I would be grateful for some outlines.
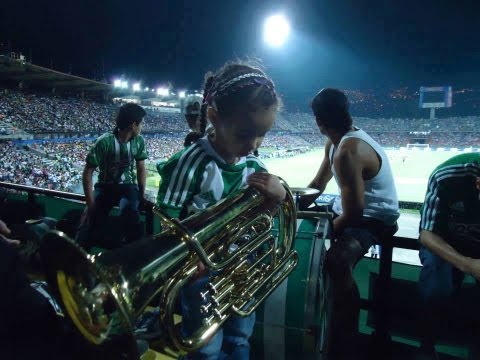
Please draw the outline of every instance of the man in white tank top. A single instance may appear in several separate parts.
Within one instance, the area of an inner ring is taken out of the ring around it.
[[[334,89],[323,89],[316,96],[311,105],[319,129],[328,139],[323,160],[315,177],[308,186],[324,192],[327,184],[333,177],[339,186],[340,198],[333,204],[333,210],[336,215],[333,221],[333,232],[331,236],[331,245],[326,257],[326,266],[332,281],[332,309],[330,329],[331,334],[328,359],[349,359],[355,355],[358,332],[358,321],[360,309],[360,298],[358,289],[353,276],[353,268],[373,244],[377,244],[380,236],[386,232],[395,232],[397,220],[399,216],[397,196],[393,177],[387,156],[381,146],[362,130],[353,126],[347,97],[341,91]],[[315,200],[316,195],[302,198],[300,208],[305,208]]]

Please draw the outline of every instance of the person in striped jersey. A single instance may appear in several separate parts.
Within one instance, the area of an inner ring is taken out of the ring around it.
[[[422,265],[418,286],[423,306],[422,324],[423,334],[422,348],[424,352],[429,353],[435,358],[434,347],[435,337],[435,330],[439,328],[439,322],[442,318],[441,314],[447,314],[452,296],[459,290],[465,274],[470,274],[478,281],[480,277],[480,153],[465,153],[451,158],[437,167],[430,176],[424,202],[421,211],[420,234],[419,240],[421,245],[419,255]]]
[[[272,80],[256,67],[242,63],[228,63],[214,74],[210,73],[206,75],[204,91],[204,101],[201,108],[200,127],[193,137],[191,132],[185,149],[171,157],[167,162],[158,167],[162,181],[158,191],[157,206],[172,217],[181,219],[210,207],[236,190],[248,185],[256,188],[267,196],[266,208],[273,210],[285,197],[286,193],[278,178],[268,173],[263,163],[252,154],[261,144],[265,135],[273,125],[279,102]],[[220,331],[204,346],[196,352],[187,355],[186,359],[248,359],[250,350],[248,339],[252,333],[256,314],[246,317],[231,316]],[[209,277],[209,271],[200,263],[195,281],[183,289],[181,297],[182,309],[182,332],[184,336],[189,336],[201,325],[203,318],[200,312],[202,301],[199,294],[205,290]],[[213,131],[206,131],[207,118],[211,121]]]
[[[146,114],[145,110],[139,105],[132,103],[121,105],[116,118],[116,126],[113,131],[102,135],[98,138],[88,153],[82,179],[86,202],[86,207],[82,221],[76,236],[77,242],[88,250],[94,245],[108,247],[113,245],[101,243],[93,237],[100,226],[105,223],[112,206],[119,205],[122,220],[121,225],[127,242],[138,240],[142,235],[139,219],[139,207],[144,198],[146,175],[144,162],[147,158],[144,138],[140,135],[143,118]],[[92,183],[93,173],[97,167],[99,171],[98,178],[94,188]],[[134,163],[136,167],[136,175],[134,171]],[[120,244],[112,244],[116,247]]]

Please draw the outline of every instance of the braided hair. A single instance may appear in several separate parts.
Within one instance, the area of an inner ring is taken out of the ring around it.
[[[252,112],[262,108],[267,108],[274,105],[279,106],[280,101],[276,93],[273,81],[259,68],[243,62],[226,63],[222,68],[215,73],[209,72],[205,75],[205,80],[202,106],[200,112],[200,126],[198,131],[189,133],[185,139],[185,146],[189,145],[206,135],[205,134],[207,125],[207,110],[208,106],[214,107],[220,117],[228,117],[239,111],[245,111]]]

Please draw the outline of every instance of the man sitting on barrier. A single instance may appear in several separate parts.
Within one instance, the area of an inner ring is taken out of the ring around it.
[[[455,156],[438,166],[430,176],[424,203],[421,210],[420,237],[421,248],[419,254],[420,259],[423,266],[419,278],[419,292],[423,303],[422,314],[422,352],[429,354],[432,359],[436,358],[434,347],[435,337],[435,331],[440,325],[439,320],[445,318],[445,314],[450,313],[449,303],[453,296],[460,288],[465,274],[471,274],[476,280],[480,280],[480,153],[469,153]],[[470,355],[474,359],[478,359],[478,347],[476,356]],[[478,342],[478,338],[472,339],[473,343]]]
[[[340,194],[333,206],[334,217],[331,237],[331,245],[326,257],[326,266],[332,281],[332,309],[330,326],[329,359],[350,359],[355,356],[358,333],[358,323],[360,308],[360,295],[353,276],[353,269],[356,264],[380,238],[386,232],[394,233],[396,229],[396,221],[399,216],[397,195],[393,177],[387,156],[382,147],[363,131],[353,126],[349,110],[349,102],[344,93],[336,89],[323,89],[316,96],[311,105],[319,129],[328,139],[323,160],[315,177],[308,186],[323,191],[333,176],[339,187]],[[317,195],[304,196],[300,202],[300,208],[304,209],[314,201]]]
[[[124,231],[126,242],[132,242],[141,238],[142,234],[140,223],[139,206],[144,200],[146,177],[145,162],[147,155],[144,138],[140,135],[142,125],[142,121],[147,112],[137,104],[129,103],[121,106],[116,117],[116,126],[113,132],[106,133],[98,138],[87,156],[82,178],[87,207],[76,237],[77,241],[88,250],[94,245],[109,247],[92,239],[98,230],[105,222],[111,209],[115,206],[119,206],[122,220],[121,225]],[[93,173],[96,168],[100,169],[98,179],[94,189],[92,183]],[[136,175],[134,171],[134,162],[136,166]]]

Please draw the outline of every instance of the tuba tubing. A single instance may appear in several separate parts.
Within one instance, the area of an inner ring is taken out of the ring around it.
[[[196,269],[196,259],[182,271],[178,272],[166,283],[162,292],[160,303],[160,323],[164,331],[168,333],[168,340],[167,347],[177,352],[186,353],[193,351],[204,345],[221,327],[231,314],[242,316],[248,316],[263,302],[294,269],[298,262],[298,253],[293,250],[293,243],[296,230],[296,212],[293,197],[288,187],[283,183],[287,191],[287,196],[278,213],[279,223],[279,247],[271,235],[271,225],[272,219],[270,215],[266,215],[269,225],[267,229],[259,235],[259,239],[238,251],[237,264],[231,267],[227,266],[219,277],[219,281],[210,283],[210,288],[217,289],[213,292],[220,292],[220,297],[215,301],[227,299],[224,303],[217,304],[213,314],[205,319],[205,325],[189,338],[182,337],[175,325],[174,311],[179,294],[183,286],[187,285]],[[255,278],[251,285],[245,288],[243,296],[238,296],[238,290],[233,301],[229,301],[229,293],[238,287],[229,275],[235,272],[235,266],[244,263],[246,257],[265,243],[269,243],[270,251],[260,256],[254,264],[248,268],[247,273],[253,272],[255,267],[270,254],[271,258],[269,269]],[[204,307],[213,308],[211,303]],[[206,296],[203,292],[201,295],[204,299]],[[253,296],[258,297],[252,301]],[[251,225],[252,221],[247,224]]]
[[[118,341],[124,357],[138,359],[138,355],[133,331],[135,322],[144,310],[152,301],[160,296],[160,324],[164,334],[161,341],[164,347],[180,352],[192,351],[204,345],[215,333],[231,314],[247,314],[253,311],[260,303],[295,268],[298,258],[293,248],[296,226],[296,212],[293,197],[287,185],[283,183],[287,191],[286,199],[278,208],[278,239],[272,239],[271,232],[273,216],[262,208],[265,196],[253,188],[241,189],[214,205],[181,221],[170,219],[157,209],[153,212],[160,218],[163,230],[151,238],[141,240],[118,249],[95,255],[88,254],[74,241],[59,231],[51,231],[45,237],[41,251],[48,281],[65,311],[81,334],[94,346],[101,346]],[[219,273],[219,287],[231,289],[223,295],[220,304],[211,305],[212,313],[206,317],[205,325],[194,338],[182,339],[174,320],[174,310],[181,287],[190,281],[200,260],[210,269]],[[249,268],[246,258],[266,245],[270,254],[262,253],[259,258],[269,259],[269,263],[264,264],[258,259]],[[232,254],[228,254],[229,246],[246,237],[253,237]],[[248,305],[242,297],[242,290],[246,295],[257,294],[258,301]],[[218,314],[211,322],[207,321],[213,314]]]

